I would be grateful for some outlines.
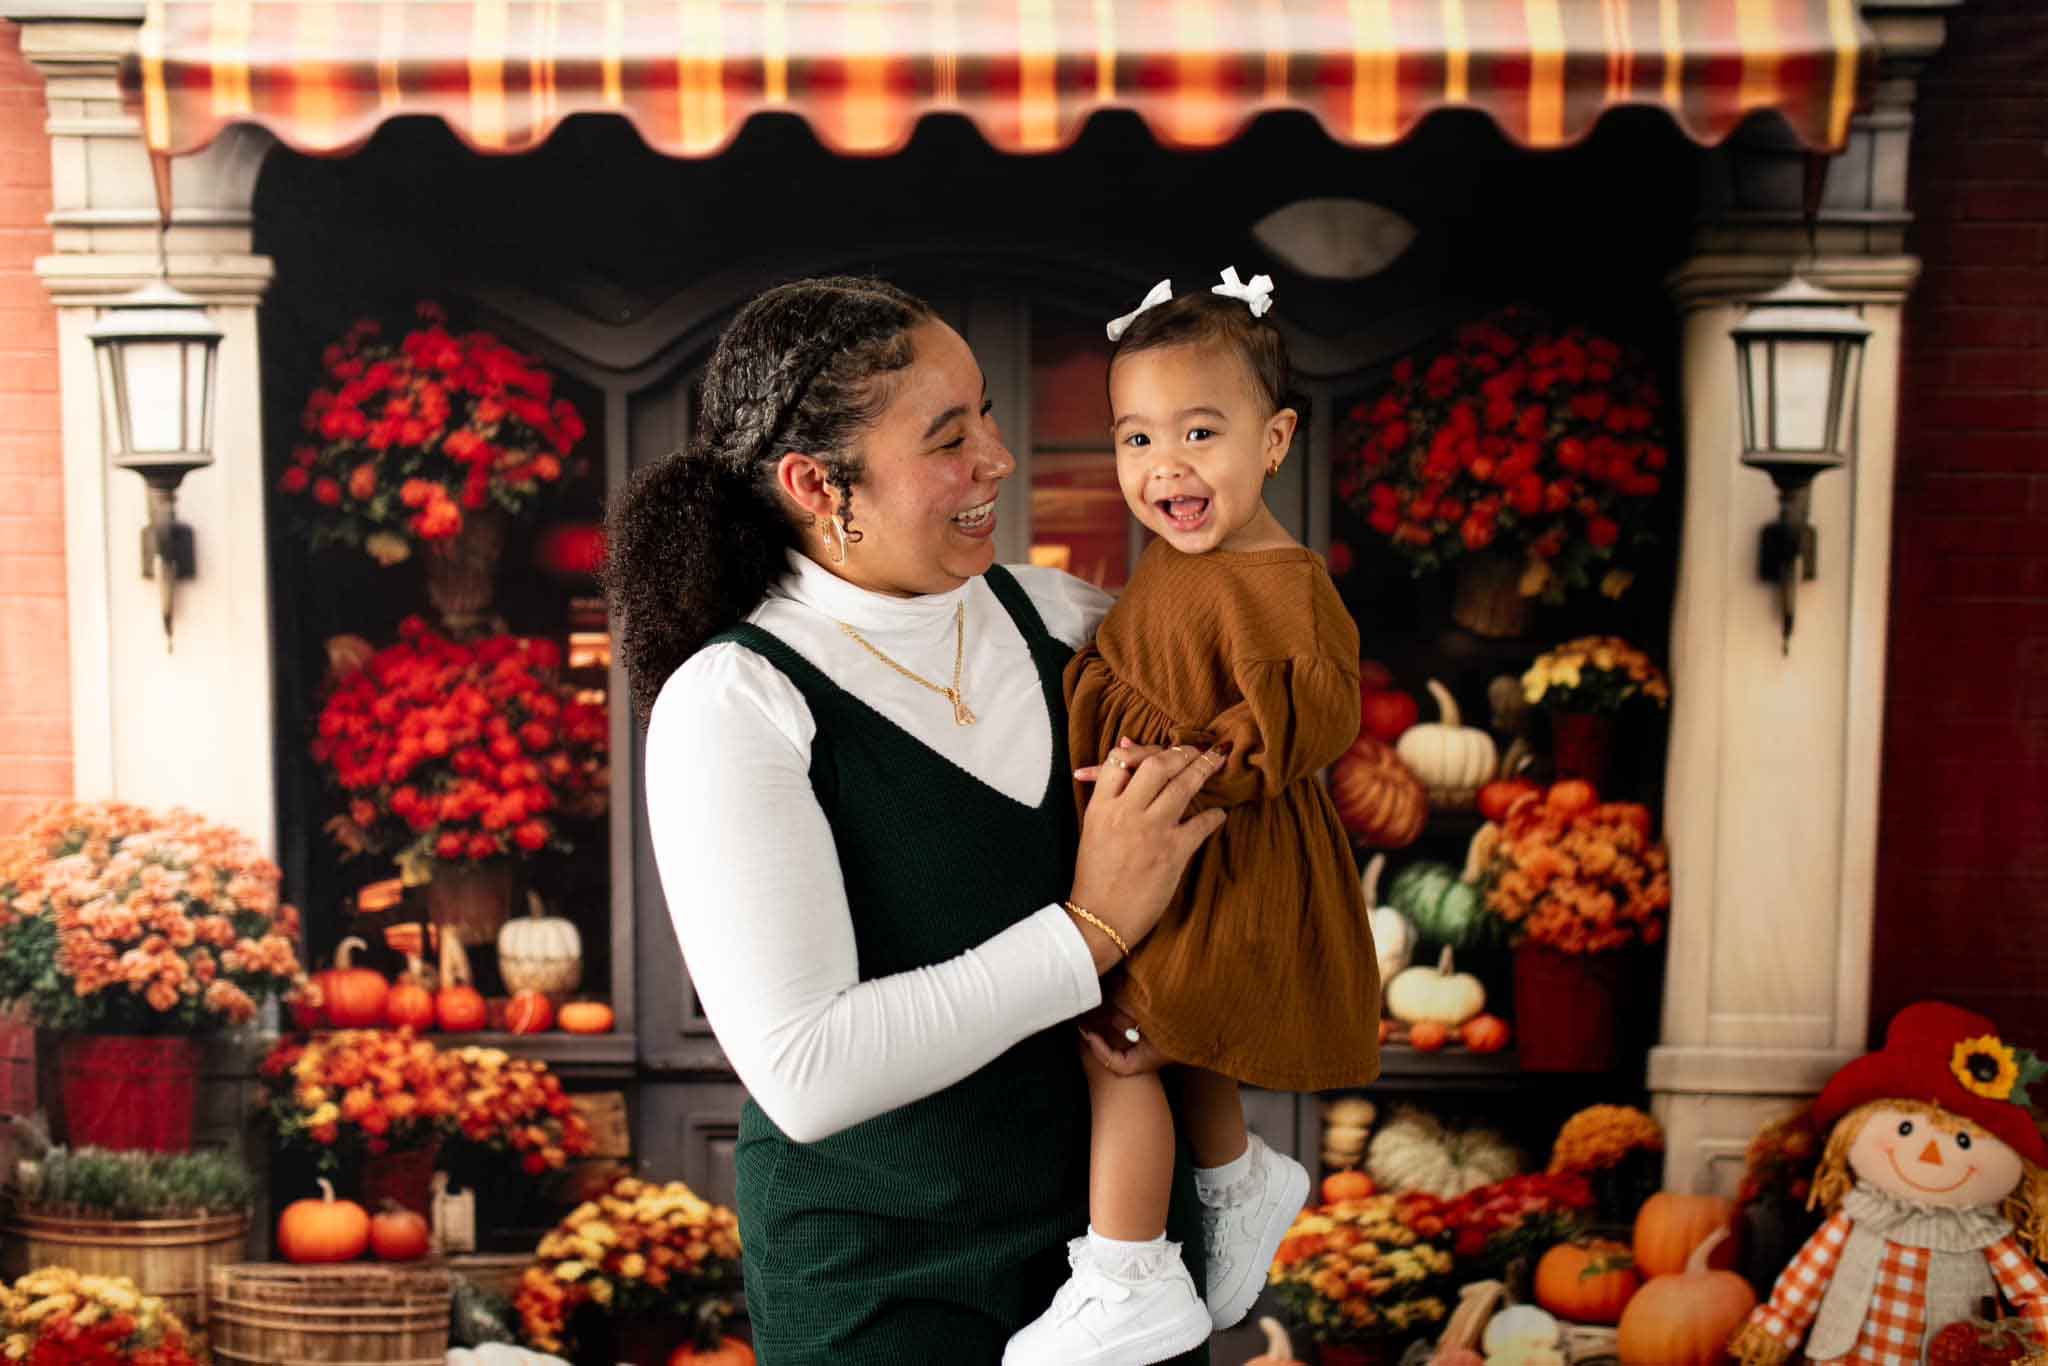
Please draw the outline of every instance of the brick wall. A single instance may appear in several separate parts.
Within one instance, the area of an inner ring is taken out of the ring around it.
[[[2035,0],[1974,0],[1949,19],[1950,39],[1920,90],[1912,165],[1913,247],[1926,269],[1908,309],[1899,455],[1872,1008],[1874,1033],[1904,1004],[1932,996],[1984,1011],[2025,1043],[2048,1049],[2048,27]]]
[[[33,259],[52,250],[46,219],[51,207],[51,176],[42,79],[21,55],[19,27],[0,20],[0,832],[15,827],[27,811],[54,796],[69,795],[72,783],[63,516],[55,310],[33,269]]]

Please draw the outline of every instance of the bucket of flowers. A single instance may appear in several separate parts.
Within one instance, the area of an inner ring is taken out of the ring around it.
[[[1471,1279],[1501,1279],[1523,1300],[1534,1264],[1547,1249],[1584,1231],[1594,1204],[1594,1192],[1583,1176],[1575,1173],[1527,1173],[1469,1191],[1448,1204],[1443,1215],[1453,1237],[1452,1250],[1464,1275]]]
[[[59,1034],[59,1106],[71,1145],[179,1151],[190,1147],[201,1038],[250,1024],[265,997],[293,991],[305,979],[297,953],[299,913],[279,899],[280,871],[248,838],[183,809],[160,812],[114,802],[65,802],[46,807],[0,844],[0,1001],[24,1007],[33,1024]]]
[[[0,1282],[0,1351],[9,1362],[50,1363],[135,1363],[139,1366],[197,1366],[184,1324],[156,1297],[141,1293],[127,1277],[88,1275],[62,1265],[38,1268],[8,1285]]]
[[[1298,1215],[1280,1246],[1268,1278],[1289,1320],[1305,1336],[1319,1344],[1319,1360],[1329,1366],[1374,1366],[1395,1361],[1407,1343],[1443,1321],[1454,1298],[1452,1238],[1444,1204],[1431,1196],[1412,1192],[1403,1194],[1379,1194],[1321,1205]]]
[[[575,454],[587,426],[573,403],[555,393],[556,379],[546,367],[487,330],[453,331],[441,306],[427,301],[415,306],[419,325],[394,340],[374,318],[359,321],[322,353],[323,376],[301,412],[302,435],[276,485],[316,547],[337,543],[357,547],[386,566],[426,549],[429,596],[451,630],[470,630],[488,616],[494,567],[503,547],[506,517],[522,515],[581,473],[584,464]]]
[[[1630,714],[1668,707],[1671,691],[1665,675],[1647,655],[1618,636],[1587,636],[1568,641],[1538,656],[1522,677],[1524,700],[1548,713],[1557,777],[1585,779],[1600,788],[1606,785],[1616,723]]]
[[[485,1242],[523,1248],[533,1246],[532,1223],[546,1224],[554,1213],[528,1218],[542,1203],[545,1179],[564,1169],[570,1159],[589,1155],[595,1149],[594,1137],[555,1073],[541,1060],[511,1056],[499,1049],[466,1045],[450,1052],[460,1064],[463,1083],[443,1161],[454,1185],[477,1192],[480,1226],[492,1230]]]
[[[453,1129],[468,1082],[462,1062],[406,1030],[343,1030],[279,1043],[259,1069],[265,1112],[278,1146],[310,1161],[312,1171],[327,1178],[353,1174],[367,1200],[387,1196],[424,1213],[440,1142]]]
[[[355,638],[329,644],[336,663],[318,716],[312,750],[344,804],[325,827],[345,853],[387,852],[407,886],[427,885],[430,918],[472,947],[492,944],[510,914],[520,861],[572,848],[562,824],[602,815],[608,798],[608,717],[602,705],[584,698],[560,679],[561,651],[553,641],[508,635],[461,643],[442,637],[417,616],[401,622],[399,642],[380,651]]]
[[[1460,573],[1453,614],[1460,624],[1484,636],[1522,635],[1531,599],[1561,602],[1571,592],[1592,588],[1618,598],[1634,580],[1631,566],[1654,539],[1650,514],[1667,478],[1670,455],[1661,428],[1664,403],[1648,363],[1637,353],[1582,327],[1560,327],[1528,307],[1511,307],[1463,327],[1435,353],[1401,360],[1383,393],[1355,405],[1340,418],[1335,464],[1336,494],[1419,575],[1451,567]]]
[[[615,1182],[601,1197],[578,1206],[540,1240],[533,1264],[522,1273],[514,1298],[523,1341],[538,1349],[559,1354],[573,1349],[596,1360],[593,1339],[610,1336],[604,1362],[666,1362],[677,1345],[690,1345],[720,1361],[752,1361],[752,1353],[723,1333],[740,1287],[740,1242],[736,1216],[730,1209],[704,1201],[681,1182],[655,1184],[628,1177]]]
[[[1662,1187],[1665,1132],[1654,1117],[1636,1107],[1597,1103],[1572,1114],[1560,1128],[1547,1169],[1552,1176],[1575,1175],[1586,1181],[1594,1193],[1595,1221],[1627,1242],[1632,1235],[1633,1222],[1642,1204]]]

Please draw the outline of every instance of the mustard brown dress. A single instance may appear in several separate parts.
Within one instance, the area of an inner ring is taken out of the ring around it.
[[[1352,744],[1360,725],[1359,635],[1318,555],[1301,547],[1188,556],[1159,539],[1147,549],[1119,601],[1065,671],[1070,755],[1076,766],[1099,763],[1123,736],[1147,745],[1234,743],[1224,769],[1205,786],[1196,808],[1225,807],[1226,825],[1198,850],[1166,916],[1132,953],[1114,998],[1167,1057],[1273,1090],[1318,1090],[1363,1084],[1377,1077],[1380,986],[1369,922],[1351,846],[1318,773]]]

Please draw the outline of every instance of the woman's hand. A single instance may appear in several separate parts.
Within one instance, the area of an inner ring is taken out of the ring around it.
[[[1195,848],[1224,823],[1224,813],[1212,810],[1188,818],[1188,806],[1206,781],[1223,767],[1226,751],[1199,751],[1183,746],[1163,749],[1123,744],[1093,771],[1094,790],[1084,811],[1071,900],[1112,926],[1128,945],[1136,945],[1160,920]],[[1122,955],[1112,939],[1080,917],[1076,918],[1102,972],[1114,965]],[[1087,769],[1076,776],[1088,781]]]
[[[1078,1027],[1087,1049],[1102,1067],[1113,1075],[1126,1077],[1160,1070],[1171,1061],[1147,1038],[1139,1034],[1132,1019],[1114,1006],[1106,1004],[1080,1017]]]

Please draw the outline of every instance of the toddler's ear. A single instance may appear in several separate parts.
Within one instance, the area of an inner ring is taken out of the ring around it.
[[[1299,420],[1298,411],[1290,407],[1284,407],[1275,411],[1267,420],[1264,432],[1265,442],[1265,463],[1269,470],[1276,471],[1288,454]]]

